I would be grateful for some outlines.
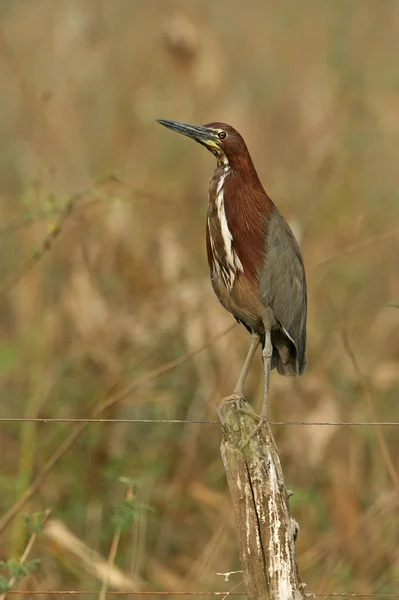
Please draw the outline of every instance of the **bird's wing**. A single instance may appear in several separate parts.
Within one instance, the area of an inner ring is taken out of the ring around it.
[[[266,251],[266,265],[259,274],[261,298],[264,304],[270,306],[276,319],[282,327],[285,333],[295,345],[299,366],[299,372],[302,372],[306,365],[306,357],[305,353],[306,337],[307,292],[304,265],[298,244],[289,226],[277,209],[271,215],[268,229]]]

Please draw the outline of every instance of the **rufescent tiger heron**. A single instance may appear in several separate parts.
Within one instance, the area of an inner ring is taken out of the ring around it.
[[[270,371],[276,367],[280,375],[302,375],[307,363],[306,345],[307,290],[303,259],[297,242],[291,229],[263,188],[243,138],[234,128],[226,124],[217,122],[201,126],[195,126],[170,120],[158,119],[158,123],[176,132],[189,137],[204,146],[216,157],[217,165],[209,185],[206,237],[207,252],[213,289],[220,302],[252,334],[252,341],[242,370],[232,395],[225,399],[243,398],[243,388],[257,347],[261,342],[264,367],[264,384],[263,407],[259,425],[268,419],[268,404]]]

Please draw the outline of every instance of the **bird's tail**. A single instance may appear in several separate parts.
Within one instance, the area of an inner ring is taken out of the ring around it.
[[[279,340],[273,344],[273,351],[271,364],[271,368],[277,368],[277,370],[280,375],[291,376],[297,376],[302,374],[306,367],[307,363],[307,359],[306,354],[299,355],[297,350],[294,344],[287,340]]]

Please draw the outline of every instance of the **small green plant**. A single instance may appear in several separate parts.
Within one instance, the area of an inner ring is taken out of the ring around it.
[[[40,533],[43,529],[44,524],[46,517],[46,512],[37,512],[32,514],[28,513],[24,514],[25,523],[28,530],[32,533]]]
[[[0,575],[0,591],[5,592],[9,591],[13,583],[17,583],[27,576],[33,571],[37,569],[40,563],[40,559],[31,559],[23,564],[13,558],[7,561],[0,561],[0,570],[6,573],[5,575]]]
[[[12,587],[30,574],[30,573],[38,568],[40,564],[40,559],[34,559],[27,560],[28,556],[31,551],[37,536],[43,529],[43,527],[50,513],[49,508],[44,512],[38,512],[30,514],[25,514],[24,518],[26,527],[31,536],[19,561],[13,558],[7,561],[0,561],[0,570],[5,574],[0,576],[0,593],[2,593],[0,600],[4,600],[6,594]]]
[[[30,249],[31,257],[32,259],[36,259],[40,258],[40,253],[41,255],[40,249],[36,244],[32,244]]]
[[[109,568],[114,565],[121,536],[129,530],[135,522],[139,521],[140,515],[140,510],[145,509],[152,510],[152,508],[137,502],[134,489],[139,484],[136,480],[123,476],[118,478],[119,482],[123,483],[127,488],[125,499],[116,506],[112,520],[115,530],[109,554],[108,561]],[[108,572],[104,579],[100,593],[99,600],[105,600],[108,587],[109,576]]]
[[[139,520],[141,510],[148,510],[153,511],[152,507],[138,502],[134,493],[133,489],[136,483],[134,480],[124,477],[120,477],[119,481],[128,487],[128,491],[125,499],[116,506],[112,521],[115,528],[116,534],[124,534],[132,527],[133,523]]]

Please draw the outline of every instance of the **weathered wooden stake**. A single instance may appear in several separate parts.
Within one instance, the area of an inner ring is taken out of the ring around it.
[[[243,442],[248,439],[256,424],[253,418],[241,411],[252,411],[244,399],[223,402],[219,411],[223,426],[223,439],[221,445],[221,453],[227,476],[228,485],[235,509],[244,581],[247,595],[251,600],[300,600],[306,597],[305,587],[300,581],[296,564],[295,541],[299,527],[290,514],[288,498],[276,445],[269,424],[259,430],[242,449]]]

